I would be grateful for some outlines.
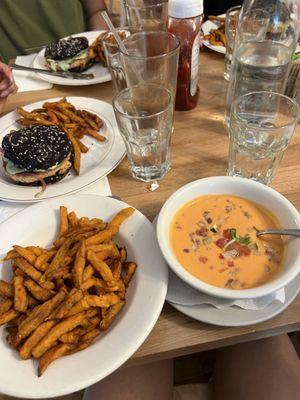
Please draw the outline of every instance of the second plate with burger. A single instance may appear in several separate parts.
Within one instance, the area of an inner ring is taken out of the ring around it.
[[[0,168],[0,199],[7,201],[20,202],[34,202],[63,195],[74,193],[90,185],[104,177],[116,167],[125,155],[125,147],[116,123],[112,107],[108,104],[96,99],[81,97],[70,97],[64,100],[56,98],[31,104],[10,113],[0,119],[1,123],[0,141],[2,145],[2,150]]]
[[[91,73],[94,75],[94,78],[89,80],[81,79],[73,79],[47,75],[42,74],[38,74],[40,78],[54,84],[78,86],[90,85],[110,81],[111,77],[109,72],[105,65],[100,62],[91,63],[88,56],[88,48],[104,31],[93,31],[89,32],[85,32],[72,35],[71,38],[64,38],[55,43],[49,43],[46,48],[41,50],[37,55],[33,62],[33,67],[35,68],[71,71]]]

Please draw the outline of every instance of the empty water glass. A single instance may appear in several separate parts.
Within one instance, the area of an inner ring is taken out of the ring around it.
[[[127,86],[131,87],[141,83],[152,83],[164,86],[170,91],[174,101],[176,94],[178,68],[178,63],[180,44],[176,36],[168,32],[156,31],[150,32],[142,32],[134,33],[123,41],[126,48],[126,53],[121,51],[121,59],[126,78]]]
[[[115,94],[127,87],[125,73],[121,61],[119,47],[115,40],[113,35],[111,32],[107,32],[102,41],[103,46],[108,68],[112,78],[113,87]],[[123,41],[126,37],[130,36],[130,32],[129,28],[118,28],[117,32]]]
[[[166,30],[167,25],[168,11],[168,2],[165,0],[125,0],[125,7],[128,25],[132,26],[134,32],[145,31]]]
[[[298,106],[296,102],[286,96],[272,92],[260,91],[262,92],[253,92],[242,96],[233,102],[231,111],[229,127],[230,141],[228,174],[232,176],[238,176],[252,179],[268,185],[271,183],[275,173],[281,161],[284,152],[291,140],[297,120],[298,110]]]
[[[128,159],[131,166],[131,172],[133,177],[144,182],[154,182],[165,177],[170,165],[170,141],[173,123],[173,106],[172,97],[169,91],[162,86],[153,84],[140,84],[124,90],[117,94],[113,100],[113,106],[119,129],[125,143]]]
[[[231,59],[232,57],[234,46],[236,32],[239,14],[241,7],[242,6],[236,6],[231,8],[226,12],[225,27],[226,44],[225,65],[224,77],[226,80],[230,80]]]

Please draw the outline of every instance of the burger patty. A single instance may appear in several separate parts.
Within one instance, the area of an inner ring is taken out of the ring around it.
[[[25,171],[35,173],[41,171],[46,171],[62,162],[72,151],[72,144],[64,131],[60,127],[52,125],[54,126],[42,126],[26,127],[8,134],[3,139],[2,144],[3,154],[4,158],[12,162],[16,167],[27,170]]]
[[[45,50],[45,58],[55,60],[57,61],[76,56],[80,52],[88,48],[89,44],[87,37],[71,37],[67,39],[62,39],[55,42],[50,43]]]
[[[6,167],[6,163],[4,161],[4,169],[6,173],[10,178],[16,182],[24,184],[30,184],[41,181],[54,176],[57,174],[62,175],[62,177],[66,175],[66,174],[70,169],[72,165],[71,160],[70,162],[71,157],[71,153],[69,153],[69,154],[58,167],[55,168],[44,172],[25,172],[14,174],[9,174],[6,170],[5,165]]]

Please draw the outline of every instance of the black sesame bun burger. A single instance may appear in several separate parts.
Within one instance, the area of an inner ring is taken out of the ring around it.
[[[81,72],[86,70],[92,65],[94,61],[90,59],[88,53],[89,43],[86,37],[71,37],[67,39],[62,39],[52,43],[47,46],[45,50],[45,54],[46,62],[50,69],[54,71],[62,71]]]
[[[11,132],[4,137],[2,143],[4,170],[8,177],[19,184],[36,186],[42,184],[50,184],[58,181],[65,177],[72,165],[72,145],[64,131],[59,126],[39,126],[27,127]]]

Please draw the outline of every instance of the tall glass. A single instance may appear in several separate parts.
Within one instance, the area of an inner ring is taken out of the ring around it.
[[[227,80],[231,79],[230,78],[231,62],[233,51],[234,45],[237,26],[238,21],[239,13],[241,9],[241,6],[236,6],[231,8],[226,12],[225,27],[226,44],[225,65],[224,78]]]
[[[168,2],[164,0],[125,0],[125,8],[127,17],[128,25],[132,26],[134,32],[143,31],[166,30],[167,25],[168,11]]]
[[[275,173],[281,161],[284,152],[290,142],[297,122],[298,106],[296,102],[286,96],[272,92],[260,91],[262,92],[254,92],[241,96],[233,102],[229,125],[230,141],[228,175],[249,178],[268,185],[271,183]]]
[[[107,63],[108,68],[112,78],[113,88],[115,94],[127,87],[125,74],[122,66],[120,54],[119,47],[111,32],[107,32],[103,38],[102,42]],[[121,38],[123,40],[130,35],[130,30],[127,28],[118,28],[117,32]]]
[[[228,124],[230,114],[231,106],[234,100],[244,94],[256,91],[267,91],[280,93],[284,93],[290,65],[297,41],[300,23],[300,12],[299,1],[283,0],[244,0],[239,19],[231,65],[231,77],[227,93],[226,116],[226,121]]]
[[[116,95],[113,100],[113,106],[118,126],[126,146],[128,160],[131,166],[131,172],[133,177],[144,182],[153,182],[164,178],[170,166],[170,141],[173,123],[173,103],[171,94],[165,87],[153,84],[140,84],[129,89],[125,89]]]
[[[154,31],[156,32],[140,32],[133,34],[124,40],[124,44],[127,52],[125,53],[121,51],[121,58],[126,78],[127,86],[131,87],[143,82],[159,84],[166,87],[171,93],[174,102],[176,95],[179,51],[180,47],[178,39],[172,34],[168,32]]]

